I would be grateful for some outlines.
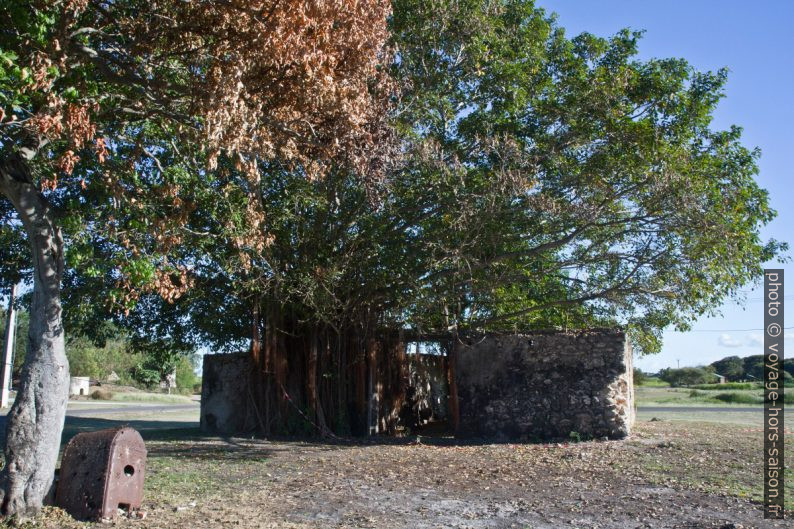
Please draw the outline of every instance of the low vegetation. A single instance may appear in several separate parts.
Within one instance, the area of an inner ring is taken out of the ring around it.
[[[636,402],[639,407],[648,406],[724,406],[728,405],[747,406],[760,406],[764,404],[763,390],[759,388],[722,391],[706,390],[690,388],[680,388],[652,386],[638,386],[635,391]],[[788,392],[784,397],[786,405],[794,403],[794,393]]]
[[[755,461],[762,433],[758,428],[702,422],[659,421],[638,423],[631,438],[623,441],[538,444],[463,444],[440,438],[384,443],[309,443],[196,437],[196,430],[144,432],[149,452],[143,510],[148,514],[143,521],[119,519],[114,526],[158,528],[203,527],[210,519],[215,526],[309,529],[340,527],[573,527],[571,520],[597,520],[600,527],[672,527],[716,527],[759,526],[762,489]],[[76,522],[57,509],[48,509],[24,528],[88,528],[94,525]],[[794,483],[789,483],[785,493],[788,509],[794,509]],[[788,465],[794,455],[794,438],[787,441]],[[579,486],[571,487],[572,475]],[[577,527],[596,526],[582,523]]]
[[[97,326],[95,334],[90,338],[84,335],[70,336],[66,344],[66,353],[69,360],[71,375],[88,377],[94,380],[105,382],[112,373],[118,377],[117,384],[145,390],[155,389],[168,373],[175,372],[177,389],[182,394],[190,394],[200,390],[200,379],[195,372],[198,362],[198,355],[176,347],[169,347],[169,343],[141,344],[132,340],[120,329],[111,323],[103,322]],[[14,377],[20,376],[26,353],[29,316],[27,310],[21,310],[18,315],[19,321],[15,347],[14,368]],[[4,310],[0,307],[0,336],[4,336]]]
[[[114,395],[111,391],[104,389],[97,389],[90,394],[91,398],[95,400],[113,400]]]
[[[658,377],[646,375],[642,377],[638,383],[638,378],[636,375],[636,369],[635,372],[635,376],[634,380],[635,386],[654,387],[668,387],[671,385],[669,383],[658,378]]]
[[[634,386],[659,387],[667,386],[676,387],[685,387],[701,390],[739,390],[760,389],[764,374],[764,355],[752,355],[743,358],[736,356],[726,357],[705,366],[661,369],[657,374],[644,373],[641,369],[634,368]],[[780,377],[786,387],[794,387],[794,360],[788,359],[783,361]],[[726,380],[722,383],[719,383],[722,376]]]
[[[188,403],[193,401],[188,397],[183,395],[173,394],[154,393],[144,392],[120,392],[112,394],[111,400],[126,402],[149,402],[172,403]]]
[[[707,391],[728,390],[740,390],[761,389],[762,387],[761,383],[743,382],[728,382],[723,384],[702,384],[691,386],[692,389]]]

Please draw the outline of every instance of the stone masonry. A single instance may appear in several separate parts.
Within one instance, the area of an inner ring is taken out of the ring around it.
[[[203,356],[203,365],[200,426],[203,432],[217,434],[234,434],[247,431],[255,426],[254,419],[251,415],[248,404],[249,398],[248,384],[251,368],[250,356],[246,353],[212,354]]]
[[[616,330],[592,330],[576,332],[538,332],[530,334],[494,334],[465,338],[456,347],[456,375],[460,422],[456,436],[512,440],[570,439],[572,434],[581,438],[621,438],[629,434],[634,420],[634,404],[631,348],[623,332]],[[248,382],[251,370],[249,354],[240,353],[205,355],[200,419],[202,432],[224,435],[254,431],[257,425],[256,415],[250,404],[252,397]],[[447,387],[445,379],[445,357],[429,355],[408,355],[410,385],[407,396],[414,409],[417,423],[447,418]]]
[[[591,330],[571,333],[546,332],[518,335],[490,335],[466,339],[457,348],[456,376],[460,415],[459,436],[519,440],[565,438],[622,438],[629,434],[634,420],[632,352],[624,333],[617,330]]]

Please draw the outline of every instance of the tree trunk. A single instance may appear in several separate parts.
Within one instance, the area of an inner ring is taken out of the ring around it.
[[[367,388],[368,397],[367,406],[367,435],[371,436],[378,433],[379,413],[379,409],[380,403],[378,391],[378,368],[377,364],[378,342],[373,338],[369,338],[366,343],[367,369],[368,367]]]
[[[34,275],[34,286],[30,311],[29,344],[16,399],[8,415],[6,424],[5,465],[0,474],[0,513],[7,516],[30,514],[39,510],[51,488],[63,429],[69,388],[69,368],[64,347],[64,332],[61,321],[60,287],[63,268],[63,243],[60,231],[54,223],[53,214],[46,200],[34,186],[25,160],[14,156],[0,160],[0,191],[12,202],[27,232],[32,252]]]
[[[327,432],[320,394],[318,390],[319,338],[319,333],[313,329],[307,333],[309,341],[306,380],[306,387],[309,416],[319,429],[319,433],[324,436]]]
[[[310,417],[313,421],[317,421],[317,404],[318,400],[317,383],[318,357],[318,351],[316,330],[307,331],[308,347],[308,351],[307,370],[305,378],[306,382],[306,387],[308,411]]]
[[[386,361],[390,368],[391,373],[389,379],[391,387],[389,388],[390,396],[390,408],[387,428],[389,433],[393,435],[396,434],[403,408],[405,403],[408,384],[408,362],[406,352],[406,348],[401,331],[395,342],[390,343],[390,350]]]
[[[448,407],[449,425],[453,432],[457,433],[459,426],[459,403],[456,379],[456,368],[458,337],[456,332],[448,347],[447,354],[448,354],[447,363],[447,373],[449,393],[448,398]]]

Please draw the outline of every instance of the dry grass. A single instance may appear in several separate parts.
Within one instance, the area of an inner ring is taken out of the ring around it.
[[[113,400],[114,395],[111,391],[104,389],[96,389],[90,395],[92,399],[97,400]]]
[[[758,503],[761,494],[760,463],[762,432],[757,428],[739,425],[675,421],[639,422],[630,440],[565,444],[457,444],[448,439],[378,444],[326,444],[190,437],[197,432],[187,430],[172,438],[166,430],[147,439],[149,451],[144,509],[148,516],[143,520],[119,520],[119,526],[158,528],[187,527],[348,527],[429,528],[433,527],[630,528],[728,527],[728,521],[750,527],[786,527],[762,519]],[[84,527],[66,520],[59,511],[49,510],[29,527]],[[794,478],[786,489],[788,509],[794,508]],[[787,467],[791,469],[794,435],[789,435]]]

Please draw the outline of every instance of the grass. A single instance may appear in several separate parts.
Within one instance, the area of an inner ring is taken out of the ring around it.
[[[649,387],[641,386],[634,389],[638,407],[649,406],[755,406],[762,406],[764,402],[762,389],[742,389],[720,392],[691,388]],[[786,392],[783,401],[787,404],[794,404],[794,392]]]
[[[713,398],[719,401],[734,404],[750,404],[761,405],[765,402],[762,396],[745,393],[735,392],[731,392],[727,393],[720,393],[713,396]]]
[[[372,505],[362,501],[382,489],[415,497],[414,491],[430,485],[463,502],[503,494],[502,498],[524,497],[526,478],[538,480],[541,475],[551,483],[569,482],[573,477],[593,487],[606,482],[626,484],[615,493],[616,501],[627,494],[641,495],[646,483],[669,488],[669,501],[704,502],[702,507],[713,509],[723,504],[713,498],[726,496],[759,502],[762,492],[756,461],[762,432],[757,428],[703,421],[666,420],[659,422],[638,422],[630,440],[609,443],[461,445],[454,446],[370,444],[334,446],[314,443],[205,438],[194,428],[142,432],[149,450],[143,508],[149,513],[145,527],[298,527],[289,523],[291,512],[349,516],[364,512],[373,514]],[[48,510],[25,529],[87,529],[96,525],[75,522],[58,510]],[[547,501],[540,498],[539,511],[562,516],[554,507],[582,500],[577,489],[568,496]],[[676,522],[677,507],[666,500],[655,505],[664,510],[664,517]],[[319,517],[299,527],[338,527],[337,522]],[[794,485],[790,481],[785,492],[787,509],[794,509]],[[711,413],[715,417],[753,414],[738,407],[735,412]],[[794,453],[793,439],[788,435],[786,449],[788,466]],[[712,498],[687,495],[689,490],[712,494]],[[527,501],[535,502],[542,493],[526,494]],[[140,527],[140,523],[121,520],[118,525]],[[612,503],[613,512],[622,513],[622,503]],[[370,521],[366,526],[390,526]]]
[[[113,392],[111,400],[122,402],[144,402],[167,403],[188,403],[192,402],[191,398],[183,395],[172,395],[157,393],[131,392],[119,392],[114,394]]]
[[[651,482],[676,488],[687,488],[715,494],[727,495],[759,502],[763,499],[761,481],[756,459],[762,436],[760,416],[756,428],[747,428],[736,425],[713,422],[666,421],[651,423],[639,423],[634,441],[640,445],[646,439],[665,438],[665,443],[656,445],[654,450],[641,449],[634,452],[634,461],[622,462],[618,465],[630,475],[638,471],[637,475]],[[794,509],[794,484],[787,480],[785,493],[786,509]],[[788,451],[794,448],[794,442],[790,435],[786,437],[787,465],[791,465]],[[720,415],[733,415],[733,413],[724,413]]]
[[[763,428],[762,415],[754,407],[734,406],[730,413],[716,409],[710,412],[709,407],[702,407],[696,411],[692,411],[686,407],[680,407],[678,411],[649,411],[639,408],[637,412],[637,420],[647,422],[652,420],[667,423],[673,421],[678,422],[701,423],[713,423],[727,425],[733,425],[758,429]],[[788,419],[789,428],[794,424],[794,420]]]
[[[755,394],[739,392],[729,392],[725,393],[720,393],[714,396],[713,398],[719,401],[728,403],[739,404],[744,404],[763,405],[764,403],[763,393],[759,392]],[[794,393],[789,393],[784,394],[784,404],[794,404]]]
[[[669,387],[669,383],[655,377],[648,377],[640,384],[637,386],[646,387]]]
[[[723,384],[703,384],[690,386],[691,389],[709,391],[713,390],[717,391],[732,390],[742,390],[761,389],[761,384],[750,382],[730,382]]]

